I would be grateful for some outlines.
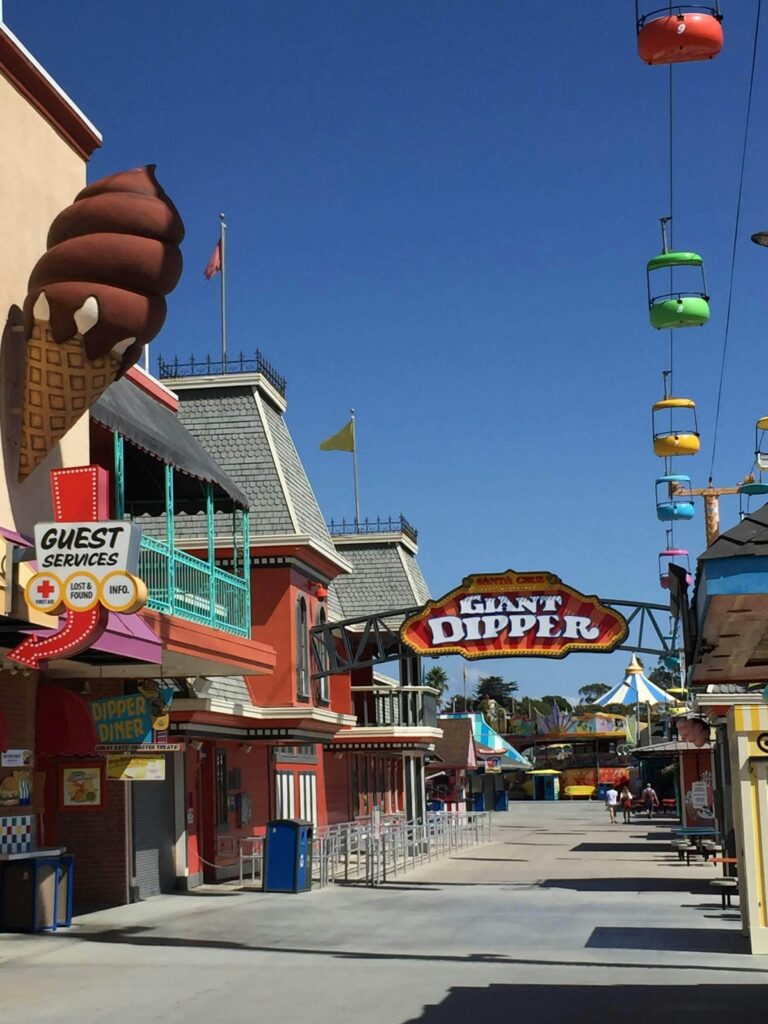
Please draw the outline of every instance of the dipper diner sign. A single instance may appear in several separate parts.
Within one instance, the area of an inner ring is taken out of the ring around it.
[[[424,608],[404,622],[399,632],[402,642],[421,655],[460,654],[469,659],[495,657],[528,656],[561,658],[574,651],[593,652],[611,652],[627,637],[628,625],[623,616],[601,603],[597,597],[585,595],[565,584],[554,574],[543,572],[520,573],[510,570],[499,574],[474,574],[465,578],[460,586],[438,600],[428,602]]]

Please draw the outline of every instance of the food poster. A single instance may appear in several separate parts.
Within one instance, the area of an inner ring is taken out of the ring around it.
[[[106,761],[106,769],[107,779],[111,781],[127,781],[142,782],[165,781],[165,757],[161,755],[143,757],[127,755],[108,755]]]
[[[61,767],[61,807],[65,809],[100,809],[103,805],[104,799],[103,776],[103,768],[100,763],[65,766]]]

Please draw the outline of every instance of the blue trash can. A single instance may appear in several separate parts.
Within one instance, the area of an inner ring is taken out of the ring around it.
[[[310,890],[312,882],[312,856],[313,824],[308,821],[288,819],[268,822],[265,840],[264,855],[263,892],[301,892]]]
[[[600,800],[605,800],[606,794],[610,786],[608,783],[600,783],[597,788],[597,798]]]
[[[508,811],[508,795],[506,791],[501,790],[495,792],[495,811]]]
[[[473,794],[472,798],[473,810],[476,811],[485,811],[485,804],[484,793],[480,792]]]
[[[436,799],[429,801],[427,807],[428,811],[433,812],[441,812],[445,810],[445,801]]]

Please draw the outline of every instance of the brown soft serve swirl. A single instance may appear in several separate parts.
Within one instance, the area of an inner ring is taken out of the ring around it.
[[[72,204],[55,217],[49,232],[46,253],[37,263],[30,276],[24,310],[28,338],[34,321],[33,306],[43,291],[50,310],[50,326],[54,340],[61,343],[79,333],[73,316],[91,296],[98,304],[98,320],[85,334],[83,344],[90,360],[111,353],[121,360],[121,374],[139,359],[143,346],[160,331],[166,316],[165,296],[176,286],[183,266],[179,244],[184,236],[184,226],[175,207],[156,180],[154,164],[106,177],[83,189]]]

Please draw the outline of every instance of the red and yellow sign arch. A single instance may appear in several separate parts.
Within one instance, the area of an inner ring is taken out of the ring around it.
[[[400,630],[400,640],[418,654],[432,656],[459,654],[469,659],[496,657],[527,656],[561,658],[574,651],[602,653],[613,651],[628,635],[628,624],[622,615],[601,603],[597,597],[584,595],[549,572],[518,572],[508,570],[498,574],[474,574],[465,578],[461,585],[440,599],[428,602],[419,612],[405,620]]]

